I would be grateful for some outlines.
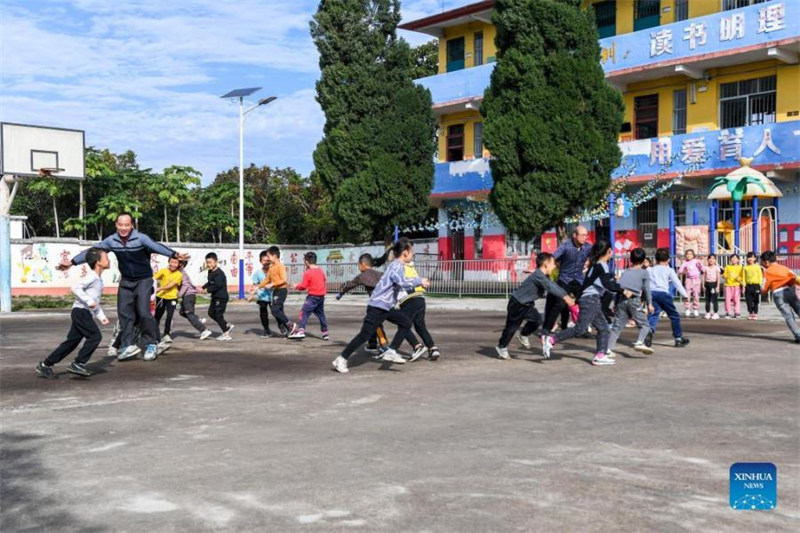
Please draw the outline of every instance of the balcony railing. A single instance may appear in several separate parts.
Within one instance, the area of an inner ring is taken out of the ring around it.
[[[416,80],[418,84],[428,88],[431,92],[434,108],[460,102],[466,102],[471,99],[482,98],[485,90],[489,85],[490,77],[495,63],[490,63],[479,66],[436,75]]]

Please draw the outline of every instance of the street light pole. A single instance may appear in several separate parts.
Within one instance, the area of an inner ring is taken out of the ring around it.
[[[237,89],[225,94],[220,98],[234,98],[238,99],[240,111],[239,136],[239,249],[238,256],[239,288],[239,299],[244,299],[245,292],[244,289],[244,122],[247,115],[258,107],[274,101],[277,97],[273,96],[259,100],[258,103],[246,110],[244,107],[244,97],[251,95],[261,89],[260,87],[252,88]]]

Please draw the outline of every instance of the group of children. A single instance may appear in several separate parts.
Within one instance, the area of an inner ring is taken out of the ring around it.
[[[508,304],[506,323],[495,350],[501,359],[509,359],[508,346],[515,333],[520,344],[526,348],[531,348],[530,336],[542,327],[542,318],[535,306],[535,301],[548,295],[563,298],[568,307],[573,307],[577,299],[578,313],[574,324],[555,333],[542,331],[542,355],[548,359],[555,344],[587,334],[591,325],[596,331],[596,350],[591,364],[598,366],[615,365],[615,349],[623,328],[631,323],[640,330],[632,349],[648,354],[653,354],[652,341],[662,314],[671,321],[675,347],[685,347],[690,341],[683,336],[680,314],[674,304],[673,290],[686,299],[685,316],[699,316],[699,298],[701,283],[706,293],[706,319],[718,318],[716,297],[724,281],[727,318],[738,318],[740,301],[743,287],[750,319],[756,320],[761,295],[771,291],[776,305],[793,335],[795,343],[800,343],[800,332],[794,316],[800,317],[800,305],[795,289],[800,283],[800,276],[777,262],[773,251],[762,253],[760,266],[754,253],[747,254],[747,265],[741,266],[735,255],[724,270],[716,266],[716,256],[710,256],[705,265],[696,259],[692,250],[687,251],[684,262],[676,272],[670,265],[670,254],[667,248],[658,249],[655,255],[655,265],[651,265],[643,248],[633,249],[630,254],[630,265],[616,280],[608,266],[613,254],[610,243],[599,241],[592,246],[585,268],[584,280],[579,290],[569,293],[551,279],[557,263],[551,254],[542,251],[536,258],[537,269],[513,292]],[[604,310],[604,301],[615,302],[611,318]],[[683,284],[677,274],[684,274]]]
[[[542,332],[542,353],[547,359],[556,344],[586,334],[592,326],[597,334],[593,366],[615,365],[615,349],[623,328],[631,322],[640,329],[632,349],[652,355],[652,340],[662,313],[670,319],[676,348],[690,343],[682,334],[681,316],[674,304],[673,290],[685,298],[685,317],[698,317],[701,286],[706,295],[706,319],[719,319],[717,297],[724,285],[727,318],[739,318],[739,304],[743,288],[750,320],[757,318],[760,294],[769,292],[798,344],[800,335],[793,313],[800,317],[800,306],[794,286],[800,285],[800,276],[777,262],[774,252],[762,253],[760,266],[754,253],[747,254],[745,266],[734,255],[725,269],[720,269],[713,254],[702,264],[689,249],[677,273],[670,265],[670,252],[664,248],[657,250],[652,267],[643,249],[637,248],[630,252],[630,266],[616,279],[608,265],[614,252],[609,242],[600,241],[592,245],[582,284],[576,295],[559,286],[551,277],[557,266],[553,255],[543,252],[536,257],[536,270],[515,290],[508,301],[506,322],[495,350],[501,359],[509,359],[508,347],[514,335],[524,347],[531,348],[531,337],[544,323],[534,303],[548,295],[565,300],[575,324],[554,333]],[[413,264],[413,243],[401,237],[390,250],[394,257],[383,273],[373,268],[387,261],[388,253],[377,259],[365,253],[358,260],[359,275],[342,285],[336,299],[358,287],[364,287],[369,296],[363,327],[331,364],[337,372],[349,372],[348,358],[364,344],[382,362],[402,364],[426,356],[434,362],[441,355],[426,325],[425,291],[430,281],[419,276]],[[324,305],[328,282],[314,252],[304,254],[305,270],[301,282],[290,286],[278,247],[273,246],[260,253],[261,268],[253,274],[248,300],[257,302],[264,338],[281,337],[296,340],[303,339],[309,318],[314,314],[320,322],[322,340],[330,339]],[[208,316],[220,326],[219,341],[229,341],[234,327],[224,316],[229,299],[226,275],[219,266],[215,252],[206,255],[207,281],[202,286],[194,285],[185,269],[187,262],[171,257],[167,267],[155,272],[155,317],[159,327],[157,351],[144,353],[143,359],[152,360],[169,348],[175,309],[200,333],[200,341],[213,335],[195,311],[197,293],[207,293],[210,297]],[[92,374],[85,366],[103,336],[93,319],[109,323],[99,306],[103,287],[101,273],[110,266],[106,251],[91,247],[86,254],[89,273],[71,289],[76,297],[71,314],[72,325],[65,341],[35,367],[38,374],[46,378],[56,377],[52,367],[77,348],[83,338],[87,340],[67,371],[86,378]],[[283,307],[290,289],[308,292],[296,323],[288,319]],[[389,344],[383,324],[387,320],[397,325],[398,330]],[[108,352],[123,361],[132,357],[124,352],[117,354],[118,344],[114,339]],[[412,346],[411,356],[403,357],[397,351],[405,340]],[[609,300],[614,302],[612,319],[604,307]],[[277,322],[278,333],[270,328],[269,312]],[[160,331],[161,318],[166,318],[162,335]]]
[[[684,285],[687,295],[685,302],[685,317],[699,317],[701,289],[705,294],[705,319],[720,319],[718,299],[724,288],[725,316],[729,319],[740,318],[740,304],[743,292],[749,320],[756,320],[758,315],[761,291],[764,280],[762,268],[754,252],[746,253],[746,265],[741,265],[739,256],[735,255],[730,256],[729,263],[723,270],[717,263],[716,254],[710,254],[706,259],[706,264],[697,259],[693,250],[687,250],[684,255],[684,260],[677,272],[684,276]]]

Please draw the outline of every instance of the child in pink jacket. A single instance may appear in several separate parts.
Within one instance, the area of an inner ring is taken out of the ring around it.
[[[685,306],[685,316],[688,317],[693,313],[694,317],[699,317],[701,284],[701,280],[704,268],[700,260],[697,259],[693,250],[686,250],[684,256],[685,258],[677,273],[685,275],[685,288],[688,295]]]

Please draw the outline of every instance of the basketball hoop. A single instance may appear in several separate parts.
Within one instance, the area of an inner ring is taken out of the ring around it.
[[[65,170],[63,168],[53,167],[42,167],[38,169],[38,175],[41,177],[53,177],[54,174],[57,174]]]

